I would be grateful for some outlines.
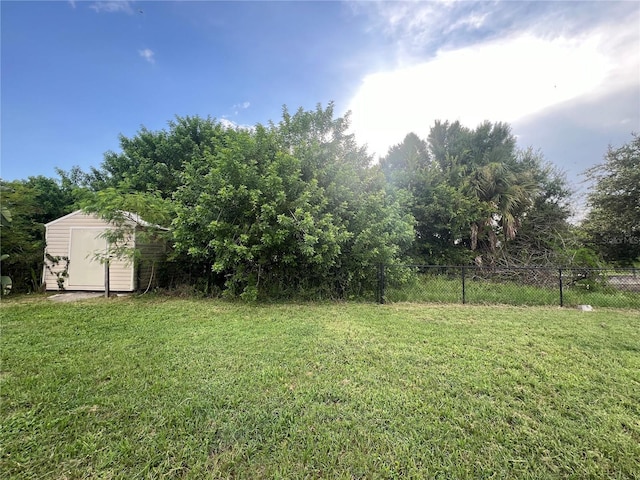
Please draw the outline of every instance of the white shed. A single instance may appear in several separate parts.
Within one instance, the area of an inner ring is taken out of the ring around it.
[[[45,263],[43,276],[46,290],[59,290],[61,286],[67,291],[105,291],[105,266],[96,259],[96,254],[107,251],[107,240],[101,235],[107,230],[116,227],[94,215],[79,210],[45,224],[46,247],[45,252]],[[109,275],[110,279],[109,286],[110,291],[129,292],[146,288],[151,283],[155,281],[158,264],[165,257],[165,243],[158,241],[152,242],[143,240],[138,233],[150,225],[134,214],[124,212],[126,220],[132,228],[133,233],[127,242],[127,246],[136,248],[141,253],[135,261],[126,259],[114,259],[110,261]]]

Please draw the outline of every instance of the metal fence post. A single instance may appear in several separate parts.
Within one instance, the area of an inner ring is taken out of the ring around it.
[[[378,264],[377,267],[376,274],[377,278],[376,289],[376,296],[375,300],[378,304],[382,302],[380,302],[381,284],[381,264]]]
[[[466,270],[465,266],[462,266],[461,270],[462,284],[462,303],[465,304],[466,304],[466,297],[465,278],[465,274]]]
[[[385,302],[384,298],[385,292],[385,266],[381,262],[378,269],[378,300],[377,298],[379,304],[384,304]]]
[[[110,293],[110,263],[109,258],[107,258],[104,264],[105,272],[105,291],[104,296],[109,299]]]
[[[563,307],[563,285],[562,272],[562,268],[559,268],[559,281],[560,301],[560,306]]]

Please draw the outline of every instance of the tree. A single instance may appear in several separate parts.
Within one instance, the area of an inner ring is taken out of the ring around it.
[[[196,116],[186,116],[170,121],[168,130],[150,131],[143,126],[132,139],[120,134],[120,152],[109,151],[105,153],[103,162],[99,168],[92,168],[88,174],[75,166],[70,172],[59,172],[65,181],[77,186],[87,188],[95,192],[108,188],[116,188],[123,192],[158,192],[162,198],[170,198],[181,184],[180,176],[186,165],[190,161],[218,148],[226,130],[221,124],[213,119]]]
[[[506,266],[520,265],[555,266],[597,266],[596,255],[585,247],[578,231],[569,222],[572,212],[571,203],[574,191],[569,187],[565,174],[556,167],[544,160],[541,153],[529,149],[519,152],[522,162],[526,164],[532,179],[537,188],[530,205],[520,216],[520,222],[517,236],[512,241],[506,242],[497,253],[497,262]]]
[[[342,234],[323,210],[324,200],[316,183],[305,183],[300,177],[300,162],[288,153],[278,151],[273,133],[259,126],[255,133],[244,131],[229,131],[225,148],[204,156],[203,162],[189,164],[184,177],[185,182],[176,195],[179,209],[175,223],[176,247],[185,250],[196,260],[209,262],[213,271],[226,279],[224,286],[229,294],[255,298],[263,286],[295,286],[303,277],[310,278],[323,267],[331,263],[339,252],[337,241]]]
[[[85,212],[95,214],[113,226],[101,235],[107,240],[107,250],[98,254],[98,260],[104,263],[109,259],[115,258],[128,261],[132,261],[139,257],[140,252],[133,247],[130,241],[137,227],[144,227],[136,232],[138,243],[148,243],[159,238],[167,242],[170,238],[170,232],[163,226],[170,224],[173,211],[171,201],[162,197],[158,192],[142,192],[124,193],[113,187],[109,187],[86,197],[81,204]]]
[[[519,150],[508,124],[484,122],[472,130],[458,123],[436,121],[425,142],[414,134],[407,135],[403,142],[391,148],[386,157],[381,160],[381,168],[391,187],[399,192],[405,209],[415,217],[416,222],[413,254],[417,261],[439,264],[466,264],[474,261],[485,265],[508,264],[570,264],[581,246],[568,221],[571,214],[569,203],[572,193],[563,174],[544,161],[541,153],[530,148]]]
[[[413,236],[413,219],[409,213],[402,210],[398,198],[388,191],[379,167],[371,167],[371,158],[364,147],[357,144],[353,135],[347,133],[349,126],[349,113],[344,117],[334,118],[334,106],[332,102],[324,110],[319,104],[314,111],[298,110],[293,116],[284,108],[283,118],[277,127],[282,147],[301,160],[303,179],[315,181],[324,190],[327,201],[326,211],[332,214],[334,221],[348,232],[349,236],[341,247],[341,254],[330,275],[334,291],[342,296],[348,292],[356,294],[373,288],[374,270],[379,263],[396,263],[403,258],[411,245]]]
[[[0,207],[0,228],[4,229],[10,226],[12,221],[11,211],[5,206],[4,201]],[[12,281],[10,276],[6,275],[1,275],[0,271],[0,295],[4,295],[9,293],[12,287]],[[1,252],[0,249],[0,263],[10,257],[9,255]],[[6,186],[0,185],[0,190],[5,190]],[[3,246],[0,242],[0,248]]]
[[[380,164],[387,178],[395,187],[408,192],[408,208],[416,219],[416,240],[414,253],[432,263],[467,263],[473,258],[492,261],[499,246],[515,238],[525,213],[532,203],[538,187],[535,181],[531,167],[516,148],[515,140],[507,124],[486,122],[473,129],[465,128],[458,122],[451,123],[437,121],[431,129],[426,143],[413,134],[408,135],[402,144],[392,147]]]
[[[601,253],[606,260],[624,265],[631,265],[640,260],[640,136],[633,133],[631,141],[618,148],[609,147],[604,159],[604,163],[588,169],[585,173],[587,179],[594,183],[588,195],[588,204],[590,210],[583,225],[595,249]]]
[[[11,210],[12,220],[10,226],[0,230],[0,240],[3,255],[8,255],[3,261],[3,269],[13,280],[12,292],[25,292],[37,290],[40,286],[44,260],[45,232],[44,224],[71,212],[74,207],[74,199],[70,190],[63,187],[54,179],[39,176],[21,180],[1,183],[2,207]]]
[[[325,110],[319,105],[315,111],[298,110],[293,116],[284,108],[282,122],[265,127],[259,125],[253,130],[226,130],[223,144],[187,164],[182,183],[175,196],[177,214],[174,224],[176,248],[199,262],[208,262],[225,291],[251,298],[304,292],[308,295],[343,296],[371,288],[375,283],[375,267],[376,263],[393,261],[401,254],[403,242],[410,242],[412,235],[410,220],[401,216],[398,204],[385,194],[383,179],[376,170],[369,168],[370,158],[347,132],[348,118],[334,118],[332,103]]]
[[[440,164],[435,154],[430,153],[428,144],[412,132],[405,137],[403,142],[390,148],[389,152],[380,162],[381,168],[389,184],[400,200],[404,209],[415,218],[415,239],[413,243],[412,254],[416,261],[440,264],[466,264],[471,258],[469,251],[459,240],[468,232],[471,219],[469,215],[473,204],[451,180],[460,175],[454,162],[445,163],[444,149]]]
[[[507,124],[484,122],[474,130],[468,132],[466,141],[460,139],[459,144],[466,145],[458,162],[462,167],[462,189],[472,198],[477,199],[480,203],[476,207],[475,218],[471,223],[470,247],[473,251],[480,245],[490,252],[495,252],[500,236],[503,242],[514,239],[518,230],[521,216],[530,204],[537,188],[532,178],[532,171],[517,153],[515,140]]]

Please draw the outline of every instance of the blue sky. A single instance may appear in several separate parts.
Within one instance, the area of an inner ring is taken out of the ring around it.
[[[367,143],[372,154],[382,154],[412,130],[425,139],[434,119],[459,120],[472,127],[484,119],[509,122],[522,147],[533,146],[565,171],[574,183],[585,168],[601,161],[608,144],[621,145],[640,129],[640,2],[460,2],[447,0],[430,2],[133,2],[119,1],[1,2],[1,178],[11,180],[36,175],[55,176],[55,168],[99,166],[106,150],[118,150],[118,135],[133,136],[139,128],[162,129],[177,115],[210,116],[244,126],[279,120],[283,104],[294,110],[334,101],[338,115],[352,110],[352,129],[361,143]]]

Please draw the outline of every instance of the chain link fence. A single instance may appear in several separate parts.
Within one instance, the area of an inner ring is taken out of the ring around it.
[[[437,266],[431,265],[380,265],[378,269],[377,301],[381,303],[406,302],[421,302],[528,305],[554,305],[565,306],[590,305],[594,307],[607,307],[640,309],[640,269],[615,269],[528,267]]]

